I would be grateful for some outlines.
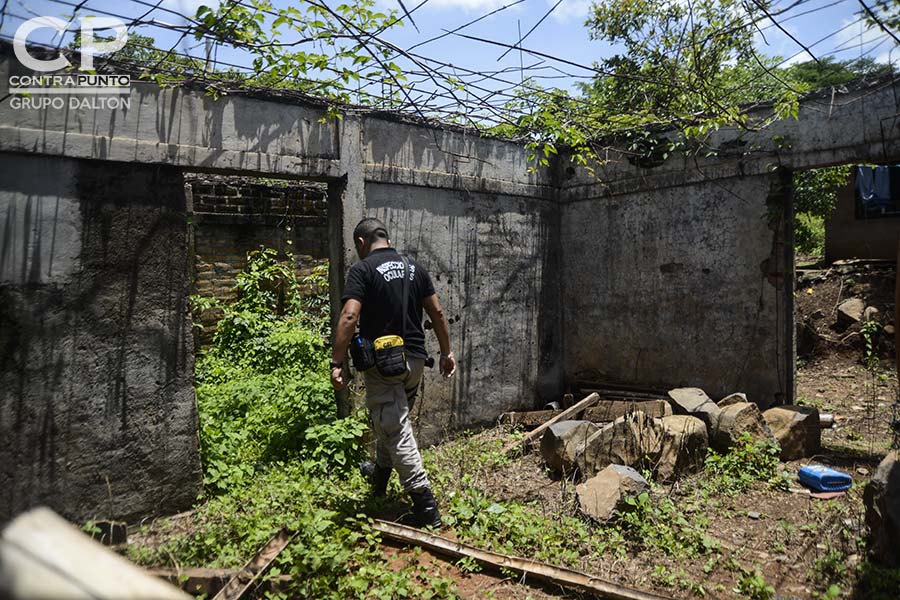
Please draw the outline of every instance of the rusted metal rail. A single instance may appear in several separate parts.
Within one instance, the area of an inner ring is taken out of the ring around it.
[[[594,577],[582,572],[555,566],[534,560],[511,556],[480,549],[442,537],[436,534],[377,519],[372,527],[384,537],[400,543],[422,547],[430,551],[457,559],[466,557],[471,558],[483,565],[495,569],[509,569],[523,574],[525,582],[530,577],[543,582],[550,583],[572,590],[611,600],[665,600],[665,597],[629,588]]]

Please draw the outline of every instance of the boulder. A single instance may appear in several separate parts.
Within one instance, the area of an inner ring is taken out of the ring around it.
[[[739,393],[734,393],[727,396],[718,401],[717,405],[720,409],[737,403],[744,403],[748,402],[746,394],[738,392]]]
[[[781,459],[786,461],[812,456],[821,450],[821,432],[819,411],[815,408],[803,406],[781,406],[768,409],[763,414],[764,419],[775,439],[781,447]]]
[[[863,319],[865,308],[865,302],[859,298],[851,298],[840,304],[837,309],[838,323],[848,326],[858,323]]]
[[[540,450],[545,462],[553,471],[563,474],[573,472],[575,468],[575,460],[576,456],[588,438],[598,431],[599,427],[592,422],[571,420],[556,423],[550,426],[541,437]]]
[[[767,439],[775,441],[771,432],[757,405],[748,402],[733,404],[722,409],[716,424],[712,429],[711,444],[716,450],[725,451],[732,447],[744,433],[749,433],[753,439]]]
[[[869,544],[873,559],[887,567],[900,567],[900,553],[896,552],[900,544],[900,450],[891,450],[881,462],[864,490],[864,502],[866,509],[866,523],[870,531]]]
[[[673,410],[676,415],[690,415],[702,419],[711,433],[714,429],[721,409],[712,401],[702,389],[696,388],[677,388],[667,392],[672,401]]]
[[[605,468],[596,475],[576,487],[576,494],[581,511],[593,519],[600,522],[608,520],[614,513],[621,509],[625,499],[639,494],[648,489],[648,483],[635,469],[625,466],[613,464]]]
[[[709,443],[708,432],[705,424],[700,419],[687,415],[676,415],[661,418],[662,432],[659,454],[656,464],[656,476],[661,481],[672,481],[679,476],[702,470]]]
[[[583,477],[590,478],[609,465],[616,464],[633,467],[642,463],[646,459],[652,462],[657,454],[662,433],[662,426],[659,419],[653,419],[642,412],[638,411],[622,417],[603,427],[587,440],[583,450],[576,458],[577,465]]]

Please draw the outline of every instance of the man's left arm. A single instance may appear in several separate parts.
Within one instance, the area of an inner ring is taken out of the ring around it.
[[[342,389],[346,384],[344,376],[344,371],[348,348],[357,324],[362,306],[360,301],[350,297],[344,304],[338,320],[332,354],[331,382],[335,390]]]

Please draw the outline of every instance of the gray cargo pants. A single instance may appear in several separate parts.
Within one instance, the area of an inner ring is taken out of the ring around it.
[[[410,369],[406,375],[387,378],[382,376],[374,367],[364,373],[366,389],[366,404],[369,409],[376,440],[376,453],[375,462],[382,467],[392,467],[397,470],[401,484],[406,492],[430,486],[412,429],[409,416],[424,369],[424,359],[410,358],[408,362]]]

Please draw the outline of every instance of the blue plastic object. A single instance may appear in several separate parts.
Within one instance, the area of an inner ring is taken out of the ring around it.
[[[852,484],[852,478],[849,474],[821,465],[808,465],[800,468],[798,475],[800,483],[818,492],[837,492],[844,491],[850,488]]]

